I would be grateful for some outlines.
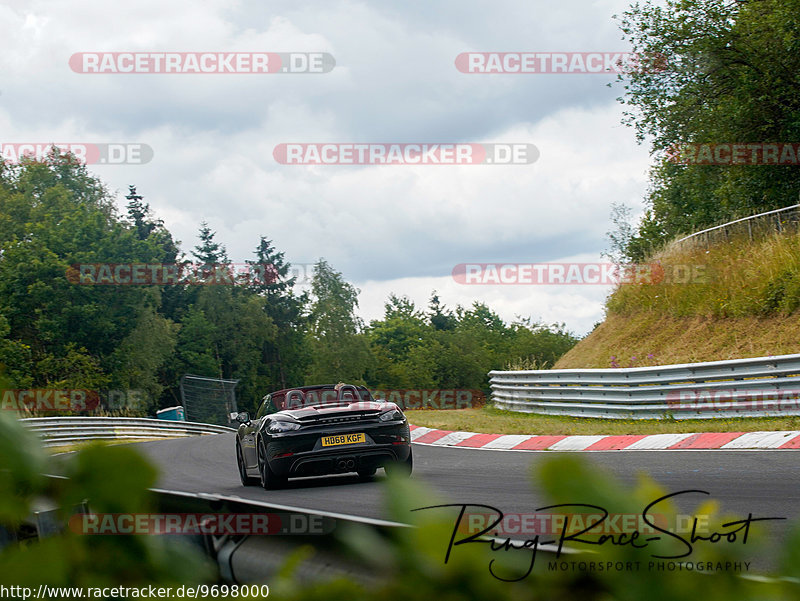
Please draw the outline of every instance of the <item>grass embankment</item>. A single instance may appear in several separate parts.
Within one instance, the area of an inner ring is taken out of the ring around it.
[[[553,368],[609,368],[698,362],[797,353],[800,347],[800,234],[771,235],[751,242],[745,235],[710,247],[695,245],[670,245],[647,263],[661,262],[665,276],[662,282],[620,285],[606,303],[606,320],[558,361]],[[703,420],[611,420],[546,416],[509,412],[487,407],[482,409],[451,411],[408,411],[409,421],[416,425],[448,430],[508,434],[597,435],[800,430],[800,417],[707,419]]]
[[[638,435],[673,433],[730,432],[775,431],[800,430],[800,417],[708,419],[698,420],[610,420],[590,418],[576,418],[549,416],[502,411],[490,406],[478,409],[448,410],[408,410],[406,414],[411,424],[445,430],[505,434],[548,435]]]
[[[620,367],[722,360],[795,353],[800,349],[800,235],[775,235],[753,242],[743,237],[710,247],[668,247],[649,262],[660,261],[665,269],[665,281],[654,284],[628,284],[620,286],[608,299],[606,320],[558,361],[554,368],[583,368],[614,367],[613,361]],[[675,283],[677,266],[689,266],[679,274],[692,270],[696,274],[691,283]]]

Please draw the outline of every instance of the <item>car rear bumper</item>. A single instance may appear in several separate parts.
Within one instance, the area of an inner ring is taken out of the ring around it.
[[[403,462],[407,460],[411,452],[410,440],[407,425],[356,428],[358,432],[364,432],[367,436],[368,443],[327,447],[321,446],[321,437],[329,432],[302,433],[286,436],[276,437],[267,443],[267,455],[270,468],[276,475],[288,477],[298,477],[362,471],[368,472],[393,462]],[[340,434],[344,432],[337,431],[333,434]]]

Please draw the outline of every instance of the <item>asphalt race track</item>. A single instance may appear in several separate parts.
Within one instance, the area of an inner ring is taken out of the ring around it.
[[[800,454],[796,451],[737,451],[618,451],[583,453],[584,457],[601,466],[625,483],[634,484],[637,472],[647,472],[669,492],[693,488],[706,490],[721,503],[723,510],[745,515],[749,512],[793,518],[800,517]],[[373,482],[360,482],[355,475],[292,479],[284,490],[266,491],[257,486],[244,487],[239,483],[234,454],[235,434],[140,443],[136,445],[161,468],[160,488],[191,492],[221,493],[306,508],[384,519],[379,473]],[[517,452],[435,447],[414,444],[414,478],[424,481],[451,501],[490,504],[509,512],[529,511],[546,501],[534,490],[530,475],[535,464],[555,454],[551,452]]]
[[[748,513],[795,518],[800,517],[800,454],[795,451],[737,451],[618,451],[583,453],[584,457],[601,466],[626,484],[635,484],[637,472],[647,472],[669,492],[693,488],[706,490],[721,503],[722,510],[744,515]],[[235,434],[140,443],[135,445],[154,461],[161,470],[159,488],[191,492],[220,493],[305,508],[376,518],[385,518],[380,483],[381,473],[371,482],[360,482],[355,475],[292,479],[285,490],[266,491],[257,486],[243,487],[239,482],[234,453]],[[509,512],[529,511],[546,502],[534,489],[530,475],[536,463],[555,453],[549,452],[515,452],[448,448],[414,445],[414,478],[421,480],[453,502],[485,503]],[[695,504],[689,501],[686,510]]]
[[[720,505],[722,512],[746,517],[750,512],[755,517],[787,517],[791,522],[800,517],[800,454],[796,451],[674,451],[616,451],[583,453],[584,457],[613,474],[624,483],[634,485],[638,473],[646,472],[668,492],[690,489],[707,490]],[[266,491],[257,486],[244,487],[239,483],[234,454],[235,434],[138,443],[137,446],[162,469],[158,488],[180,491],[232,495],[300,508],[382,519],[386,519],[381,483],[382,469],[372,482],[360,482],[355,474],[290,480],[286,489]],[[484,504],[499,508],[505,513],[533,511],[548,502],[534,488],[530,475],[536,463],[555,454],[551,452],[519,452],[437,447],[414,444],[414,477],[439,492],[446,502]],[[787,522],[773,522],[769,529],[771,541],[778,542],[787,528]],[[702,497],[695,495],[677,504],[681,511],[692,512]],[[590,504],[591,498],[579,500]]]

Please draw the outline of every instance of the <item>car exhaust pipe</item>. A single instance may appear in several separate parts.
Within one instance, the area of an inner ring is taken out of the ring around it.
[[[347,462],[345,460],[341,459],[337,461],[336,466],[338,470],[343,471],[345,470],[347,466]]]
[[[355,461],[352,459],[350,459],[346,461],[346,465],[347,469],[354,469],[355,467]]]

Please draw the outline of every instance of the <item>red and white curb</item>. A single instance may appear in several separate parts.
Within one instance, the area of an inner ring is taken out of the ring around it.
[[[449,447],[525,451],[551,450],[556,451],[658,450],[705,449],[800,449],[800,431],[758,432],[695,433],[640,435],[583,435],[569,436],[547,435],[503,435],[441,430],[411,425],[411,438],[413,443]]]

